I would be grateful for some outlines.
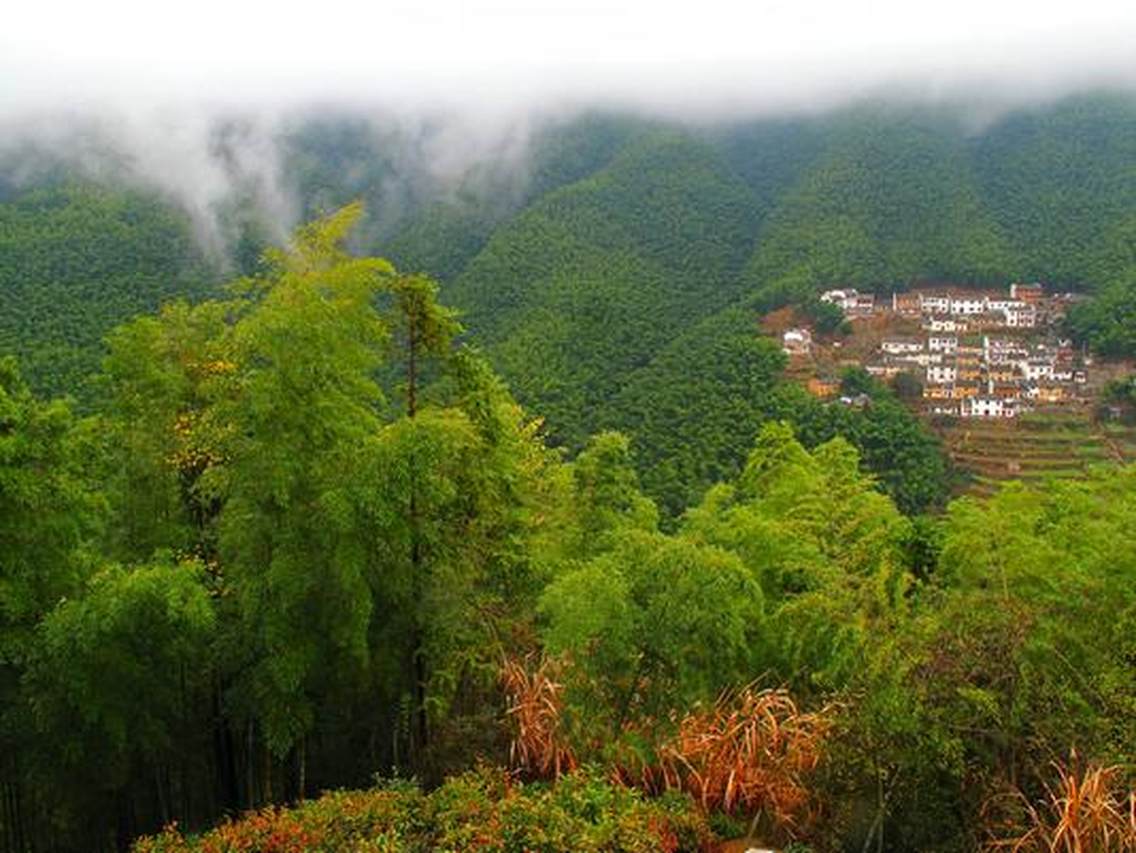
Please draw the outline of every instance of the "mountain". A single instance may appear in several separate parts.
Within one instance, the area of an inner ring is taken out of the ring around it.
[[[864,289],[887,288],[919,278],[946,278],[977,282],[1002,280],[1019,266],[1000,226],[982,203],[959,125],[947,116],[869,111],[852,113],[829,120],[824,148],[799,181],[780,197],[745,273],[750,290],[759,304],[767,308],[804,298],[832,284],[850,284]]]
[[[574,453],[599,428],[625,429],[636,441],[643,480],[671,512],[678,512],[706,483],[733,474],[762,422],[773,417],[795,420],[803,437],[856,432],[865,458],[906,510],[935,502],[936,488],[905,490],[885,449],[868,452],[868,430],[819,411],[781,379],[777,347],[757,338],[758,314],[787,303],[806,303],[828,285],[849,284],[885,292],[928,277],[977,284],[1028,278],[1102,294],[1098,309],[1077,309],[1072,327],[1083,338],[1119,355],[1136,349],[1122,322],[1136,302],[1136,99],[1121,94],[1093,94],[1011,112],[980,125],[966,109],[867,104],[823,114],[694,125],[602,112],[545,122],[530,133],[525,146],[502,145],[449,177],[434,160],[457,156],[465,140],[429,123],[409,128],[355,117],[323,115],[290,128],[281,142],[282,181],[305,216],[363,197],[372,213],[357,246],[441,279],[443,300],[459,309],[469,333],[531,411],[545,418],[550,439]],[[76,390],[98,362],[99,339],[114,324],[169,297],[202,295],[212,279],[193,244],[185,217],[158,199],[116,187],[63,184],[37,190],[4,179],[0,184],[0,349],[21,354],[32,384],[44,391]],[[238,266],[247,268],[258,240],[242,242]],[[905,457],[926,464],[930,450],[920,447]]]
[[[1067,99],[1051,107],[1023,110],[1007,115],[969,141],[979,190],[986,205],[1019,254],[1022,276],[1076,289],[1093,289],[1132,274],[1131,256],[1118,255],[1118,244],[1136,228],[1136,100],[1113,93]]]
[[[89,395],[88,377],[101,358],[101,337],[112,327],[140,313],[154,312],[162,301],[174,297],[196,298],[212,292],[215,274],[197,246],[187,217],[155,195],[85,184],[62,184],[13,193],[0,204],[0,352],[19,355],[26,378],[41,392]]]
[[[554,438],[575,447],[591,432],[605,405],[631,374],[697,319],[725,306],[741,294],[740,273],[754,229],[752,196],[743,182],[728,170],[710,147],[674,131],[659,131],[630,144],[606,169],[544,196],[500,229],[442,295],[463,310],[475,340],[488,349],[519,395],[534,410],[547,415]]]

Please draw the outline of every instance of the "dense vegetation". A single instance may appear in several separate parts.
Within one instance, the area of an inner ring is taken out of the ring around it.
[[[398,782],[361,794],[338,794],[281,814],[263,812],[188,841],[175,829],[139,844],[139,850],[411,850],[483,844],[487,849],[697,849],[712,827],[734,833],[754,816],[773,842],[795,835],[821,849],[965,850],[1030,824],[1021,808],[990,810],[1005,791],[1044,795],[1051,760],[1070,754],[1131,769],[1136,759],[1136,690],[1131,677],[1136,618],[1136,469],[1114,468],[1037,490],[1011,485],[987,503],[962,498],[938,518],[906,516],[865,471],[850,435],[870,453],[915,442],[889,413],[900,406],[861,374],[846,376],[846,390],[870,395],[865,409],[788,406],[775,391],[760,416],[801,415],[799,424],[767,419],[744,448],[722,450],[722,468],[695,473],[719,481],[669,524],[639,484],[633,442],[618,432],[598,432],[569,463],[473,349],[431,280],[341,248],[360,211],[355,206],[300,230],[289,249],[270,253],[261,275],[232,282],[222,300],[171,303],[114,330],[100,381],[105,393],[89,417],[30,393],[10,358],[0,371],[0,841],[8,851],[125,849],[136,835],[174,822],[191,833],[232,814],[394,774],[416,777],[432,794]],[[722,355],[775,371],[778,353],[738,334]],[[479,759],[541,779],[584,765],[553,785],[520,788],[496,770],[461,777]],[[537,725],[517,728],[529,687]],[[737,776],[722,772],[719,753],[739,763]]]
[[[770,306],[807,298],[828,284],[841,283],[868,289],[891,290],[915,279],[952,279],[964,282],[991,282],[1013,275],[1016,263],[997,224],[983,207],[959,131],[940,119],[928,116],[879,116],[868,112],[834,119],[829,145],[800,182],[784,196],[770,218],[746,272],[760,305]]]
[[[39,389],[53,393],[70,392],[88,396],[87,379],[99,362],[102,336],[113,326],[138,313],[154,311],[165,298],[198,297],[209,292],[210,275],[185,218],[160,199],[132,192],[66,184],[16,193],[0,203],[0,353],[22,353],[24,374]]]
[[[754,435],[773,411],[802,424],[808,400],[774,406],[776,375],[744,330],[754,311],[796,301],[808,314],[818,290],[838,282],[886,292],[926,278],[989,284],[1039,278],[1054,287],[1101,292],[1101,300],[1075,310],[1070,327],[1075,336],[1110,354],[1134,354],[1126,311],[1136,271],[1129,224],[1136,197],[1131,172],[1136,106],[1128,97],[1098,95],[1008,114],[975,132],[964,111],[870,106],[810,119],[772,120],[700,131],[641,126],[636,134],[592,116],[556,138],[581,146],[585,137],[601,145],[606,157],[589,160],[595,170],[532,200],[497,226],[483,248],[460,267],[415,257],[444,281],[444,289],[521,401],[546,416],[551,439],[574,450],[598,427],[620,428],[638,439],[643,482],[668,512],[675,512],[714,479],[737,470]],[[904,495],[895,489],[917,465],[896,476],[891,460],[905,455],[871,450],[858,430],[846,432],[906,509],[931,506],[945,494],[942,480]],[[447,222],[447,245],[458,245],[452,215]],[[431,213],[409,226],[419,235]]]
[[[643,853],[701,851],[715,839],[705,819],[683,798],[645,801],[633,791],[609,783],[593,773],[578,772],[547,787],[518,785],[506,773],[484,769],[453,778],[426,796],[412,783],[390,782],[367,792],[335,792],[289,811],[267,809],[216,829],[202,836],[185,838],[174,827],[135,846],[136,853],[207,853],[220,850],[254,850],[275,853],[303,853],[314,850],[349,850],[355,853],[428,853],[439,850],[530,851],[580,851],[584,853]]]
[[[838,431],[820,420],[858,418],[822,409],[781,385],[775,350],[749,338],[754,312],[792,301],[823,325],[814,296],[833,282],[887,291],[925,277],[994,284],[1025,277],[1098,295],[1071,312],[1070,332],[1104,354],[1132,356],[1136,275],[1134,244],[1136,105],[1129,96],[1097,94],[1011,112],[979,125],[966,109],[869,104],[815,116],[694,127],[602,112],[538,124],[524,146],[511,136],[476,157],[444,122],[415,125],[329,113],[294,123],[280,138],[281,180],[306,218],[363,197],[372,213],[355,233],[352,246],[435,276],[471,335],[520,401],[545,419],[548,440],[575,453],[597,429],[620,429],[636,440],[638,473],[667,516],[675,516],[714,481],[739,471],[752,439],[771,416],[790,419],[810,446]],[[68,184],[66,171],[53,173],[54,189],[36,190],[0,174],[0,351],[20,354],[23,374],[38,392],[93,398],[87,377],[99,366],[99,341],[116,323],[172,297],[200,298],[213,292],[183,218],[155,199],[120,190]],[[883,446],[864,429],[840,426],[884,487],[909,511],[935,506],[948,491],[930,442],[894,408],[895,434],[910,435],[914,455]],[[231,247],[237,270],[254,271],[263,231],[238,197],[227,212],[245,225]],[[925,484],[907,486],[918,469]]]

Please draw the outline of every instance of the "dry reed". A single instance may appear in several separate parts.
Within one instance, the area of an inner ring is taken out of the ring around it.
[[[815,803],[807,784],[807,774],[817,766],[831,722],[830,709],[817,713],[802,713],[785,690],[759,690],[749,687],[723,694],[712,706],[690,712],[677,721],[677,730],[656,747],[651,758],[636,757],[627,749],[610,770],[614,781],[652,793],[678,789],[688,793],[708,812],[721,811],[755,818],[767,816],[779,831],[792,834],[810,823],[816,814]],[[506,661],[501,675],[508,701],[508,715],[515,729],[509,755],[514,767],[535,778],[554,778],[577,767],[577,759],[562,729],[562,685],[556,678],[558,663],[545,659],[533,669],[530,662]],[[627,734],[640,734],[649,729],[651,720],[627,725]]]
[[[1010,796],[1020,807],[1024,816],[1024,825],[1019,825],[1009,837],[996,837],[986,846],[989,851],[1010,849],[1014,853],[1133,853],[1136,849],[1136,790],[1124,785],[1121,768],[1090,763],[1081,768],[1074,752],[1068,764],[1053,762],[1057,784],[1047,785],[1040,801],[1034,802],[1017,790]]]

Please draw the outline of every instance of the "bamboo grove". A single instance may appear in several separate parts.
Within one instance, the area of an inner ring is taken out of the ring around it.
[[[1047,785],[1061,786],[1050,765],[1075,750],[1108,780],[1118,821],[1136,758],[1136,470],[1116,467],[1037,490],[1011,485],[986,503],[960,498],[937,517],[903,515],[842,436],[802,445],[800,426],[772,419],[761,428],[742,468],[669,523],[640,487],[630,440],[615,431],[594,434],[572,460],[547,444],[538,414],[522,411],[437,298],[433,280],[342,249],[361,208],[355,205],[298,230],[288,249],[268,253],[264,273],[232,282],[218,300],[170,303],[111,332],[91,414],[31,394],[11,358],[0,362],[0,850],[126,850],[138,836],[172,824],[201,831],[229,815],[387,778],[414,779],[430,794],[381,794],[379,801],[437,817],[432,844],[445,835],[456,796],[484,797],[489,789],[539,810],[562,808],[589,827],[569,793],[515,795],[487,765],[510,765],[531,779],[583,772],[650,795],[693,795],[707,813],[682,825],[705,841],[709,820],[763,821],[770,837],[808,841],[817,849],[966,850],[1027,828]],[[329,831],[336,796],[297,814]],[[662,826],[635,798],[625,803],[636,826]],[[481,783],[460,775],[482,761]],[[723,762],[741,767],[739,788]]]

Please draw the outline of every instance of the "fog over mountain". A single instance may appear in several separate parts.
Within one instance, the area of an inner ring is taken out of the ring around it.
[[[893,0],[852,4],[831,2],[691,3],[510,2],[326,3],[297,11],[261,2],[156,6],[131,0],[105,4],[30,3],[8,13],[0,38],[0,174],[18,186],[53,162],[65,162],[98,179],[110,176],[162,188],[192,214],[206,243],[220,243],[216,209],[237,187],[254,200],[278,237],[295,223],[301,211],[283,175],[281,140],[312,116],[349,116],[369,123],[382,135],[395,184],[412,185],[419,198],[444,197],[460,185],[469,190],[472,173],[496,175],[495,188],[525,181],[527,142],[536,128],[586,109],[620,110],[698,124],[783,114],[813,113],[871,98],[960,106],[978,126],[1012,106],[1042,102],[1082,89],[1136,87],[1136,8],[1124,2],[960,2],[933,9]],[[393,187],[376,218],[394,220],[406,187]]]

